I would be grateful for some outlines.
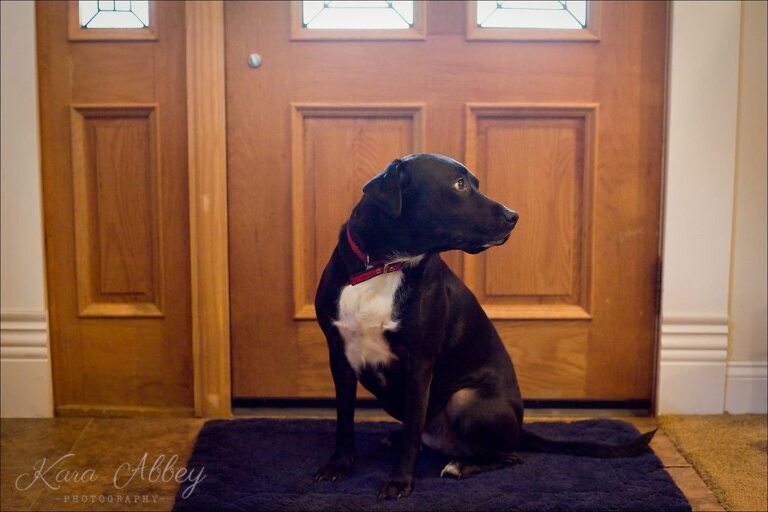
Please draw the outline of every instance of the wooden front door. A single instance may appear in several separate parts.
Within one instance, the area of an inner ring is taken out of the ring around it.
[[[194,410],[190,305],[189,229],[188,223],[184,3],[151,1],[146,11],[133,15],[134,4],[107,2],[85,6],[72,2],[37,2],[38,67],[40,88],[43,193],[48,293],[56,414],[144,414],[193,415]],[[124,21],[128,28],[100,28],[105,20]],[[95,11],[85,16],[78,10],[85,8]]]
[[[597,2],[590,5],[586,30],[479,28],[474,2],[418,2],[411,27],[398,33],[311,29],[302,25],[300,4],[283,2],[231,2],[226,5],[227,143],[228,147],[233,396],[237,398],[320,398],[333,396],[325,341],[314,319],[312,300],[319,276],[333,249],[339,229],[361,194],[362,184],[396,157],[415,152],[438,152],[464,162],[480,177],[482,191],[520,212],[520,221],[508,244],[476,256],[454,253],[443,256],[473,290],[496,325],[516,365],[524,397],[598,400],[651,399],[653,390],[667,7],[661,2]],[[248,67],[248,56],[256,52],[263,59],[259,68]]]

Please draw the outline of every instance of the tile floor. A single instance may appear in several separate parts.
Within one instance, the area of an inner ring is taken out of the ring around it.
[[[199,419],[158,418],[58,418],[54,419],[2,419],[0,425],[0,510],[170,510],[173,505],[181,469],[189,456],[197,432],[205,420]],[[678,452],[663,432],[658,432],[651,446],[691,503],[693,510],[709,511],[723,510],[695,470]],[[262,411],[259,416],[282,417],[328,417],[331,412],[283,411]],[[651,418],[621,418],[633,423],[641,430],[655,428],[655,421]],[[371,420],[387,419],[374,411],[362,411],[358,419]],[[137,471],[141,466],[142,458],[145,462],[144,480]],[[532,417],[529,421],[547,421],[555,417]]]

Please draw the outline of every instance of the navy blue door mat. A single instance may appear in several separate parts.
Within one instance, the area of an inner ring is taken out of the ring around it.
[[[410,497],[395,501],[377,500],[377,494],[396,458],[396,452],[379,447],[380,441],[390,432],[400,427],[398,423],[357,423],[356,428],[357,461],[352,475],[344,480],[315,483],[312,478],[316,469],[328,459],[333,447],[335,422],[328,420],[283,420],[244,419],[208,421],[201,430],[186,468],[205,475],[196,485],[185,483],[179,488],[174,508],[177,512],[210,510],[229,511],[280,511],[311,510],[315,511],[380,510],[492,511],[498,510],[555,511],[567,510],[688,511],[691,506],[651,450],[637,457],[622,459],[599,459],[574,456],[522,452],[523,464],[459,480],[438,477],[448,458],[426,448],[422,452],[418,464],[414,492]],[[615,420],[596,419],[569,423],[555,422],[530,423],[526,427],[532,432],[554,439],[621,443],[634,438],[638,430],[629,423]]]

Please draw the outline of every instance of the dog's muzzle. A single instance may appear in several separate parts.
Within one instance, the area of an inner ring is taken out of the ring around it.
[[[515,226],[519,218],[519,214],[513,210],[505,207],[503,215],[506,222],[509,226],[510,232]]]

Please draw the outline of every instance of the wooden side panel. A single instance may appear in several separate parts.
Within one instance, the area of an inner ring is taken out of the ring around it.
[[[161,316],[163,296],[162,256],[160,239],[159,196],[160,170],[157,148],[156,110],[154,106],[110,106],[106,107],[74,107],[72,111],[72,141],[77,278],[78,296],[80,316]]]
[[[348,105],[328,106],[294,105],[292,133],[293,158],[292,163],[293,185],[293,248],[295,317],[301,319],[315,319],[314,295],[322,272],[338,240],[339,229],[360,197],[363,185],[377,172],[383,170],[395,155],[403,155],[419,151],[421,147],[422,118],[420,105]]]
[[[228,228],[227,201],[226,112],[224,50],[224,7],[221,1],[209,2],[189,2],[185,3],[188,134],[192,312],[193,351],[196,414],[204,416],[230,416],[231,410],[230,328]]]
[[[521,217],[510,243],[477,256],[465,256],[465,279],[492,318],[590,318],[591,276],[591,237],[592,193],[596,151],[594,138],[595,106],[469,105],[467,116],[467,164],[479,174],[482,189],[489,195],[518,211]]]
[[[56,414],[62,415],[93,414],[193,415],[193,402],[187,166],[184,7],[182,2],[153,2],[150,24],[158,38],[128,41],[118,35],[99,32],[100,39],[69,41],[67,23],[77,2],[38,2],[36,6],[40,92],[42,176],[48,292]]]

